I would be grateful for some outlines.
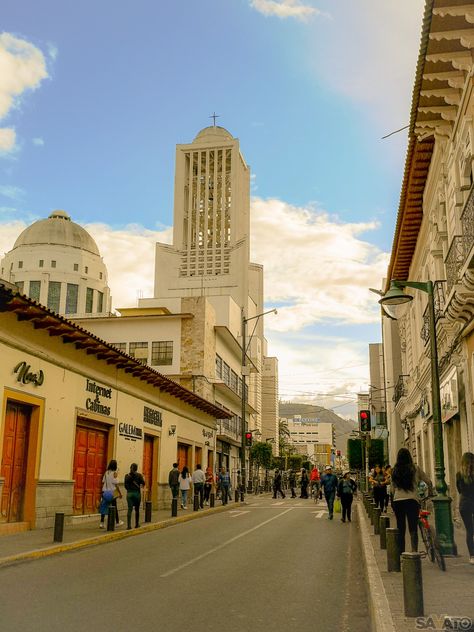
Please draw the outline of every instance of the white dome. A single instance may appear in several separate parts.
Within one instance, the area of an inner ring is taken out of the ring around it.
[[[224,140],[233,140],[233,137],[228,130],[220,126],[209,126],[202,129],[196,136],[193,142],[201,141],[212,142],[221,142]]]
[[[15,242],[13,249],[25,245],[37,245],[44,244],[66,246],[77,248],[88,251],[100,257],[100,253],[97,244],[88,232],[79,225],[73,222],[68,214],[62,210],[54,210],[47,219],[39,220],[35,222],[21,233]]]

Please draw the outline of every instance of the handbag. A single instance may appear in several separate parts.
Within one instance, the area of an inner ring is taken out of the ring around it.
[[[334,512],[339,513],[341,512],[341,502],[339,498],[336,498],[334,502]]]

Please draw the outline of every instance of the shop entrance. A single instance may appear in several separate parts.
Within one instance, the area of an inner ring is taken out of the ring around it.
[[[178,443],[178,450],[177,454],[178,468],[181,473],[184,466],[190,467],[189,456],[190,446],[182,443]]]
[[[149,435],[145,435],[144,438],[143,461],[143,474],[146,484],[146,488],[147,490],[145,500],[150,501],[152,500],[153,473],[154,468],[153,466],[154,438]]]
[[[90,514],[97,513],[102,491],[102,478],[107,466],[107,455],[108,431],[94,427],[84,426],[77,424],[76,431],[73,473],[74,482],[73,505],[74,514]]]
[[[1,469],[0,473],[4,480],[1,499],[1,517],[8,522],[17,522],[23,519],[25,483],[26,479],[29,436],[31,413],[31,407],[11,402],[7,402]]]

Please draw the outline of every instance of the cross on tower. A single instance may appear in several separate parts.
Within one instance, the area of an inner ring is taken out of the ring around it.
[[[214,115],[209,116],[209,118],[213,118],[213,125],[216,126],[216,118],[219,118],[220,116],[221,115],[217,115],[214,111],[213,114]]]

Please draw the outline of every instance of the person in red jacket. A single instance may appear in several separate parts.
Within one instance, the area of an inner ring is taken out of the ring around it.
[[[320,474],[318,469],[315,465],[312,470],[310,476],[310,490],[311,496],[316,498],[319,496],[321,479],[320,481]]]

